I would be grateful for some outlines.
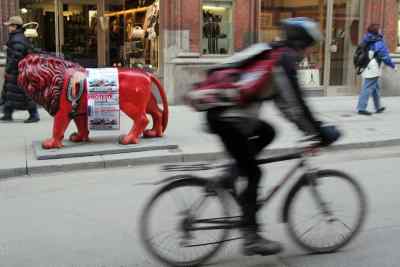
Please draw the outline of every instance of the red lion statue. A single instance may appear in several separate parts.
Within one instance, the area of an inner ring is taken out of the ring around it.
[[[18,83],[34,101],[41,105],[54,117],[53,134],[52,138],[45,140],[41,145],[45,149],[59,148],[63,147],[62,141],[66,130],[71,120],[75,122],[78,132],[71,135],[69,139],[74,142],[84,142],[89,141],[89,135],[87,111],[87,98],[86,85],[79,102],[75,109],[77,116],[70,116],[73,111],[72,102],[67,98],[68,90],[68,85],[71,79],[78,76],[86,77],[86,70],[79,65],[75,63],[70,62],[58,57],[45,54],[28,54],[19,64],[19,70]],[[140,70],[124,69],[118,69],[119,89],[119,97],[120,109],[134,121],[134,125],[127,135],[120,136],[120,144],[137,144],[141,135],[145,137],[161,137],[166,129],[168,120],[168,105],[165,91],[158,79],[151,74]],[[159,108],[155,97],[152,93],[152,83],[154,83],[158,89],[160,94],[163,106],[163,111]],[[153,121],[153,128],[145,130],[149,122],[146,114],[150,114]],[[75,84],[73,91],[75,94],[77,84]]]

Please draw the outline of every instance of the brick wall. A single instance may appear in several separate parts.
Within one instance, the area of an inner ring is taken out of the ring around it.
[[[252,13],[250,8],[252,7],[250,0],[238,0],[235,2],[234,19],[234,46],[235,50],[239,50],[243,48],[248,45],[248,41],[249,37],[248,36],[251,31],[251,15]]]
[[[383,30],[385,38],[389,48],[392,52],[396,50],[397,44],[397,32],[398,4],[396,0],[365,0],[365,9],[364,14],[365,18],[364,27],[364,32],[371,23],[376,23],[380,24]]]

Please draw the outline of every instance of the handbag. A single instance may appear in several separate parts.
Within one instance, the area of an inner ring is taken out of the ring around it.
[[[141,26],[135,26],[132,30],[131,35],[130,35],[132,39],[144,39],[145,32],[144,31]]]
[[[39,36],[38,33],[37,29],[38,31],[39,24],[36,22],[30,22],[23,25],[23,26],[25,29],[24,35],[28,38],[37,38]],[[32,28],[27,28],[25,27],[30,26],[33,25],[35,26]]]

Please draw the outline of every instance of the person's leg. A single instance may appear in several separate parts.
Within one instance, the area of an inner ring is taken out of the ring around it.
[[[0,119],[0,120],[5,121],[10,121],[14,120],[12,118],[13,108],[6,103],[6,104],[3,109],[3,115]]]
[[[258,155],[263,149],[273,141],[276,135],[274,128],[268,123],[264,121],[258,120],[257,125],[253,134],[250,138],[250,143],[252,146],[254,156]]]
[[[372,87],[373,85],[374,87],[374,79],[364,79],[363,84],[359,97],[359,99],[357,107],[357,111],[360,112],[365,112],[367,108],[369,97],[371,93]]]
[[[376,112],[382,112],[385,108],[384,109],[381,105],[380,97],[380,89],[379,78],[376,78],[374,84],[372,91],[372,95]]]
[[[278,253],[282,249],[280,244],[263,238],[256,233],[259,231],[256,217],[257,209],[258,186],[262,175],[261,171],[256,161],[254,148],[249,143],[248,136],[244,135],[237,126],[232,124],[232,122],[226,122],[218,117],[208,116],[208,120],[213,131],[219,135],[226,149],[235,160],[240,172],[243,176],[247,177],[248,181],[247,187],[239,198],[242,210],[243,217],[242,222],[242,228],[245,233],[244,238],[244,253],[248,255],[259,254],[271,254]],[[259,131],[264,133],[263,129],[267,129],[268,126],[263,125]],[[259,142],[259,146],[264,143]]]
[[[28,119],[23,122],[25,123],[31,123],[38,122],[40,119],[37,107],[35,104],[34,106],[29,109],[28,110],[29,114],[29,118]]]

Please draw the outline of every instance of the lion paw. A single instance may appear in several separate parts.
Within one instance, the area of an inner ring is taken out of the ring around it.
[[[131,135],[121,135],[119,138],[119,143],[124,145],[133,144],[138,144],[139,142],[138,138],[136,138]]]
[[[49,149],[62,148],[63,146],[62,142],[59,140],[53,139],[55,138],[51,138],[49,139],[48,139],[44,141],[43,140],[42,147],[44,149]]]
[[[143,135],[145,138],[149,138],[162,137],[163,135],[163,134],[155,130],[145,130],[143,134]]]
[[[83,136],[77,133],[74,133],[70,135],[69,140],[72,142],[88,142],[89,140],[88,136]]]

